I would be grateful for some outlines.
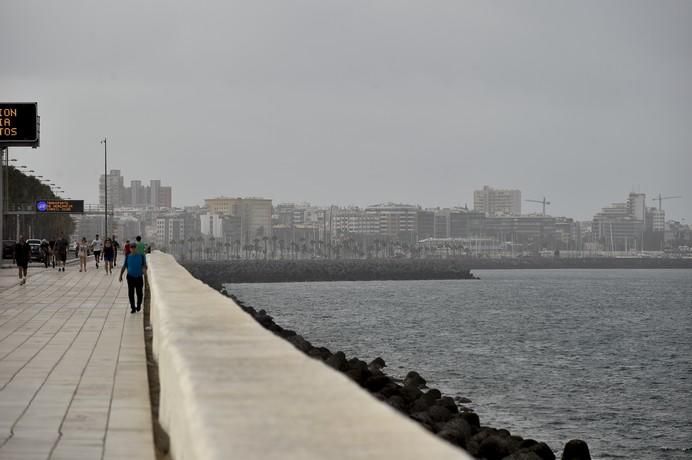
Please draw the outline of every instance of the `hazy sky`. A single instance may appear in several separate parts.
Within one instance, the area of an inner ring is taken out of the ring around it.
[[[127,180],[158,178],[173,188],[174,205],[200,204],[204,198],[218,195],[267,197],[277,201],[308,201],[315,204],[364,205],[391,201],[433,206],[472,205],[472,190],[488,185],[522,190],[523,198],[549,197],[551,214],[588,219],[604,205],[625,199],[630,190],[685,197],[663,203],[669,218],[692,220],[692,1],[452,1],[360,0],[192,1],[0,0],[0,101],[38,101],[41,118],[41,148],[10,148],[11,156],[60,184],[71,198],[98,201],[98,176],[103,170],[102,137],[109,136],[109,168],[121,169]],[[523,203],[524,211],[540,211],[540,205]]]

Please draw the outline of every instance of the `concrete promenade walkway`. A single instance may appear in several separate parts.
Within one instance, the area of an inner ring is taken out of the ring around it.
[[[154,454],[143,329],[143,313],[130,314],[126,284],[118,283],[117,274],[106,276],[103,268],[96,270],[91,260],[88,273],[80,273],[75,265],[70,265],[65,273],[50,269],[31,269],[28,283],[23,286],[16,285],[16,269],[0,269],[0,459],[114,459],[119,458],[154,459]]]

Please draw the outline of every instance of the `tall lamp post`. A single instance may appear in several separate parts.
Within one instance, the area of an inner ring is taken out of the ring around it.
[[[108,220],[108,214],[107,207],[108,203],[107,196],[108,196],[107,191],[108,184],[107,165],[107,138],[105,137],[101,142],[104,146],[104,239],[108,233],[108,226],[107,228]]]

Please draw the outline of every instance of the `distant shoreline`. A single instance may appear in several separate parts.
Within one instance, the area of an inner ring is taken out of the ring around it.
[[[195,261],[181,262],[193,275],[204,280],[218,290],[226,283],[256,283],[344,281],[423,280],[477,279],[472,271],[481,270],[513,269],[692,269],[692,259],[610,259],[599,258],[565,259],[557,258],[483,259],[463,257],[442,259],[372,259],[304,260],[261,260]]]
[[[688,269],[692,268],[692,259],[623,258],[546,258],[538,257],[536,258],[508,259],[499,260],[495,259],[486,259],[466,258],[462,259],[471,270],[513,269]]]

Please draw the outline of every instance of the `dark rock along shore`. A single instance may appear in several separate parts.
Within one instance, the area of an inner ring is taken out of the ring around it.
[[[438,436],[455,445],[464,449],[475,458],[489,460],[556,460],[555,454],[547,444],[513,435],[507,429],[498,429],[481,425],[478,415],[471,409],[463,405],[471,401],[465,398],[454,399],[443,395],[436,388],[428,388],[426,380],[416,371],[410,371],[400,383],[383,372],[386,362],[379,357],[368,363],[357,358],[348,358],[341,350],[334,353],[324,347],[317,347],[292,330],[285,329],[275,323],[272,317],[263,310],[258,311],[222,289],[221,292],[233,299],[241,308],[265,328],[288,341],[296,348],[306,354],[345,374],[360,386],[368,391],[376,398],[385,402]],[[590,453],[586,442],[574,439],[566,443],[561,460],[591,460]]]
[[[224,283],[261,283],[284,282],[400,280],[453,279],[472,279],[476,278],[462,261],[454,259],[341,259],[339,260],[239,260],[208,262],[184,262],[183,266],[195,276],[216,289],[221,289]]]

